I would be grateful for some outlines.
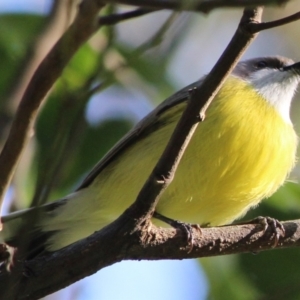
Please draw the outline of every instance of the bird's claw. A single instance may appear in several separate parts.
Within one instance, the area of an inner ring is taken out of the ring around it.
[[[197,230],[201,235],[202,233],[202,231],[200,225],[196,224],[185,223],[180,221],[171,219],[160,214],[156,212],[152,216],[168,224],[174,228],[179,230],[184,233],[185,237],[186,235],[188,249],[188,253],[190,253],[192,251],[194,244],[193,233],[192,235],[193,228]]]
[[[252,223],[261,224],[263,227],[263,231],[262,229],[263,234],[270,228],[272,232],[274,235],[273,240],[274,238],[274,243],[272,247],[275,248],[278,244],[280,237],[284,237],[285,235],[285,230],[283,225],[276,219],[268,217],[264,217],[260,216],[249,222]]]
[[[175,220],[173,220],[173,222],[172,227],[173,227],[180,230],[186,236],[188,251],[189,254],[192,250],[194,245],[194,240],[192,231],[195,229],[201,234],[202,234],[202,230],[200,226],[198,224],[194,224],[186,223]]]

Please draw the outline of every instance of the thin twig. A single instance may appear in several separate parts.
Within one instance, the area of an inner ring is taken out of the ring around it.
[[[273,28],[288,24],[289,23],[296,21],[298,21],[300,18],[300,12],[298,12],[294,14],[284,18],[273,21],[268,22],[264,22],[256,24],[252,24],[251,26],[254,33],[259,32],[264,30]]]
[[[173,24],[178,16],[178,14],[177,12],[173,12],[159,29],[151,38],[141,45],[135,50],[135,52],[137,55],[143,53],[148,50],[159,45],[163,40],[166,33],[170,28],[172,24]]]
[[[156,11],[158,10],[152,9],[138,8],[138,9],[131,11],[123,13],[107,15],[108,16],[103,16],[99,18],[98,23],[100,26],[105,25],[114,25],[120,22],[128,20],[134,18],[139,17]]]

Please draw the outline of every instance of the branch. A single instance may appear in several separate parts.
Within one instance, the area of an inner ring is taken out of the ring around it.
[[[38,34],[36,39],[28,50],[28,53],[21,64],[21,67],[18,71],[18,77],[14,79],[12,86],[10,89],[11,91],[7,98],[7,107],[14,113],[35,70],[66,29],[71,22],[71,17],[72,11],[76,11],[77,7],[72,1],[64,2],[57,0],[53,2],[51,11],[49,15],[46,19],[46,23],[43,26],[42,30]]]
[[[102,6],[93,0],[84,0],[79,7],[78,15],[73,23],[52,49],[39,66],[35,72],[22,98],[15,117],[7,140],[0,156],[0,205],[2,204],[3,198],[10,182],[21,154],[31,133],[34,122],[37,116],[38,109],[47,93],[57,79],[61,74],[64,68],[78,49],[99,27],[95,21]]]
[[[123,13],[117,14],[113,14],[105,16],[100,17],[98,22],[99,26],[108,25],[114,25],[120,22],[145,15],[157,11],[153,9],[148,9],[140,8],[135,10]]]
[[[1,111],[0,140],[0,147],[2,148],[5,141],[7,132],[10,126],[15,112],[22,96],[27,86],[29,81],[37,67],[65,29],[66,27],[66,18],[67,14],[62,13],[70,9],[69,5],[71,4],[55,0],[57,1],[53,1],[51,9],[49,14],[36,37],[31,43],[17,69],[16,75],[7,88],[7,92],[3,96],[4,103],[2,104]],[[8,116],[5,119],[4,116]]]
[[[298,12],[294,14],[284,18],[273,21],[268,22],[264,22],[252,25],[253,30],[252,28],[253,33],[259,32],[264,30],[273,28],[288,24],[289,23],[296,21],[300,19],[300,12]]]
[[[180,0],[103,0],[103,2],[108,3],[115,3],[124,4],[136,6],[155,10],[162,9],[168,9],[182,11],[192,11],[199,12],[208,13],[214,9],[219,8],[227,8],[238,7],[242,8],[247,7],[253,7],[265,5],[271,6],[272,5],[283,5],[290,0],[243,0],[245,1],[237,0],[194,0],[190,1]]]
[[[150,231],[145,230],[142,235],[138,234],[129,234],[133,221],[125,214],[106,228],[79,242],[54,253],[49,253],[42,257],[26,262],[25,266],[21,265],[18,271],[24,274],[18,288],[21,292],[15,299],[29,300],[38,299],[49,294],[114,263],[124,260],[151,260],[197,258],[246,252],[255,253],[274,248],[273,232],[269,230],[262,234],[262,226],[253,224],[228,226],[202,229],[202,235],[197,231],[193,231],[194,245],[192,251],[187,247],[186,238],[181,232],[177,232],[173,229],[167,229],[152,227]],[[282,222],[286,232],[285,237],[281,237],[276,249],[300,246],[300,220]],[[1,290],[3,290],[10,275],[6,274],[0,274]]]

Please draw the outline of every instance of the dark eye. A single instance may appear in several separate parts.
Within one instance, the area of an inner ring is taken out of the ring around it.
[[[255,67],[259,69],[266,68],[267,66],[267,62],[265,61],[260,61],[256,63]]]

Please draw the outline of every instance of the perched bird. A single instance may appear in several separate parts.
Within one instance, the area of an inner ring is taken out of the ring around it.
[[[291,102],[300,79],[300,63],[294,63],[291,59],[277,56],[251,59],[239,63],[226,81],[207,111],[205,121],[199,125],[181,160],[173,181],[162,196],[156,208],[157,215],[203,226],[212,226],[228,224],[239,218],[263,199],[272,195],[285,181],[295,164],[298,139],[289,116]],[[15,212],[3,218],[4,228],[0,234],[1,241],[13,246],[18,244],[17,232],[33,212],[36,216],[36,221],[31,231],[27,233],[34,247],[48,251],[55,251],[86,237],[110,223],[134,202],[140,190],[162,153],[186,105],[190,89],[202,85],[200,80],[181,90],[163,102],[140,122],[107,153],[82,183],[76,191],[63,199],[37,208]]]

